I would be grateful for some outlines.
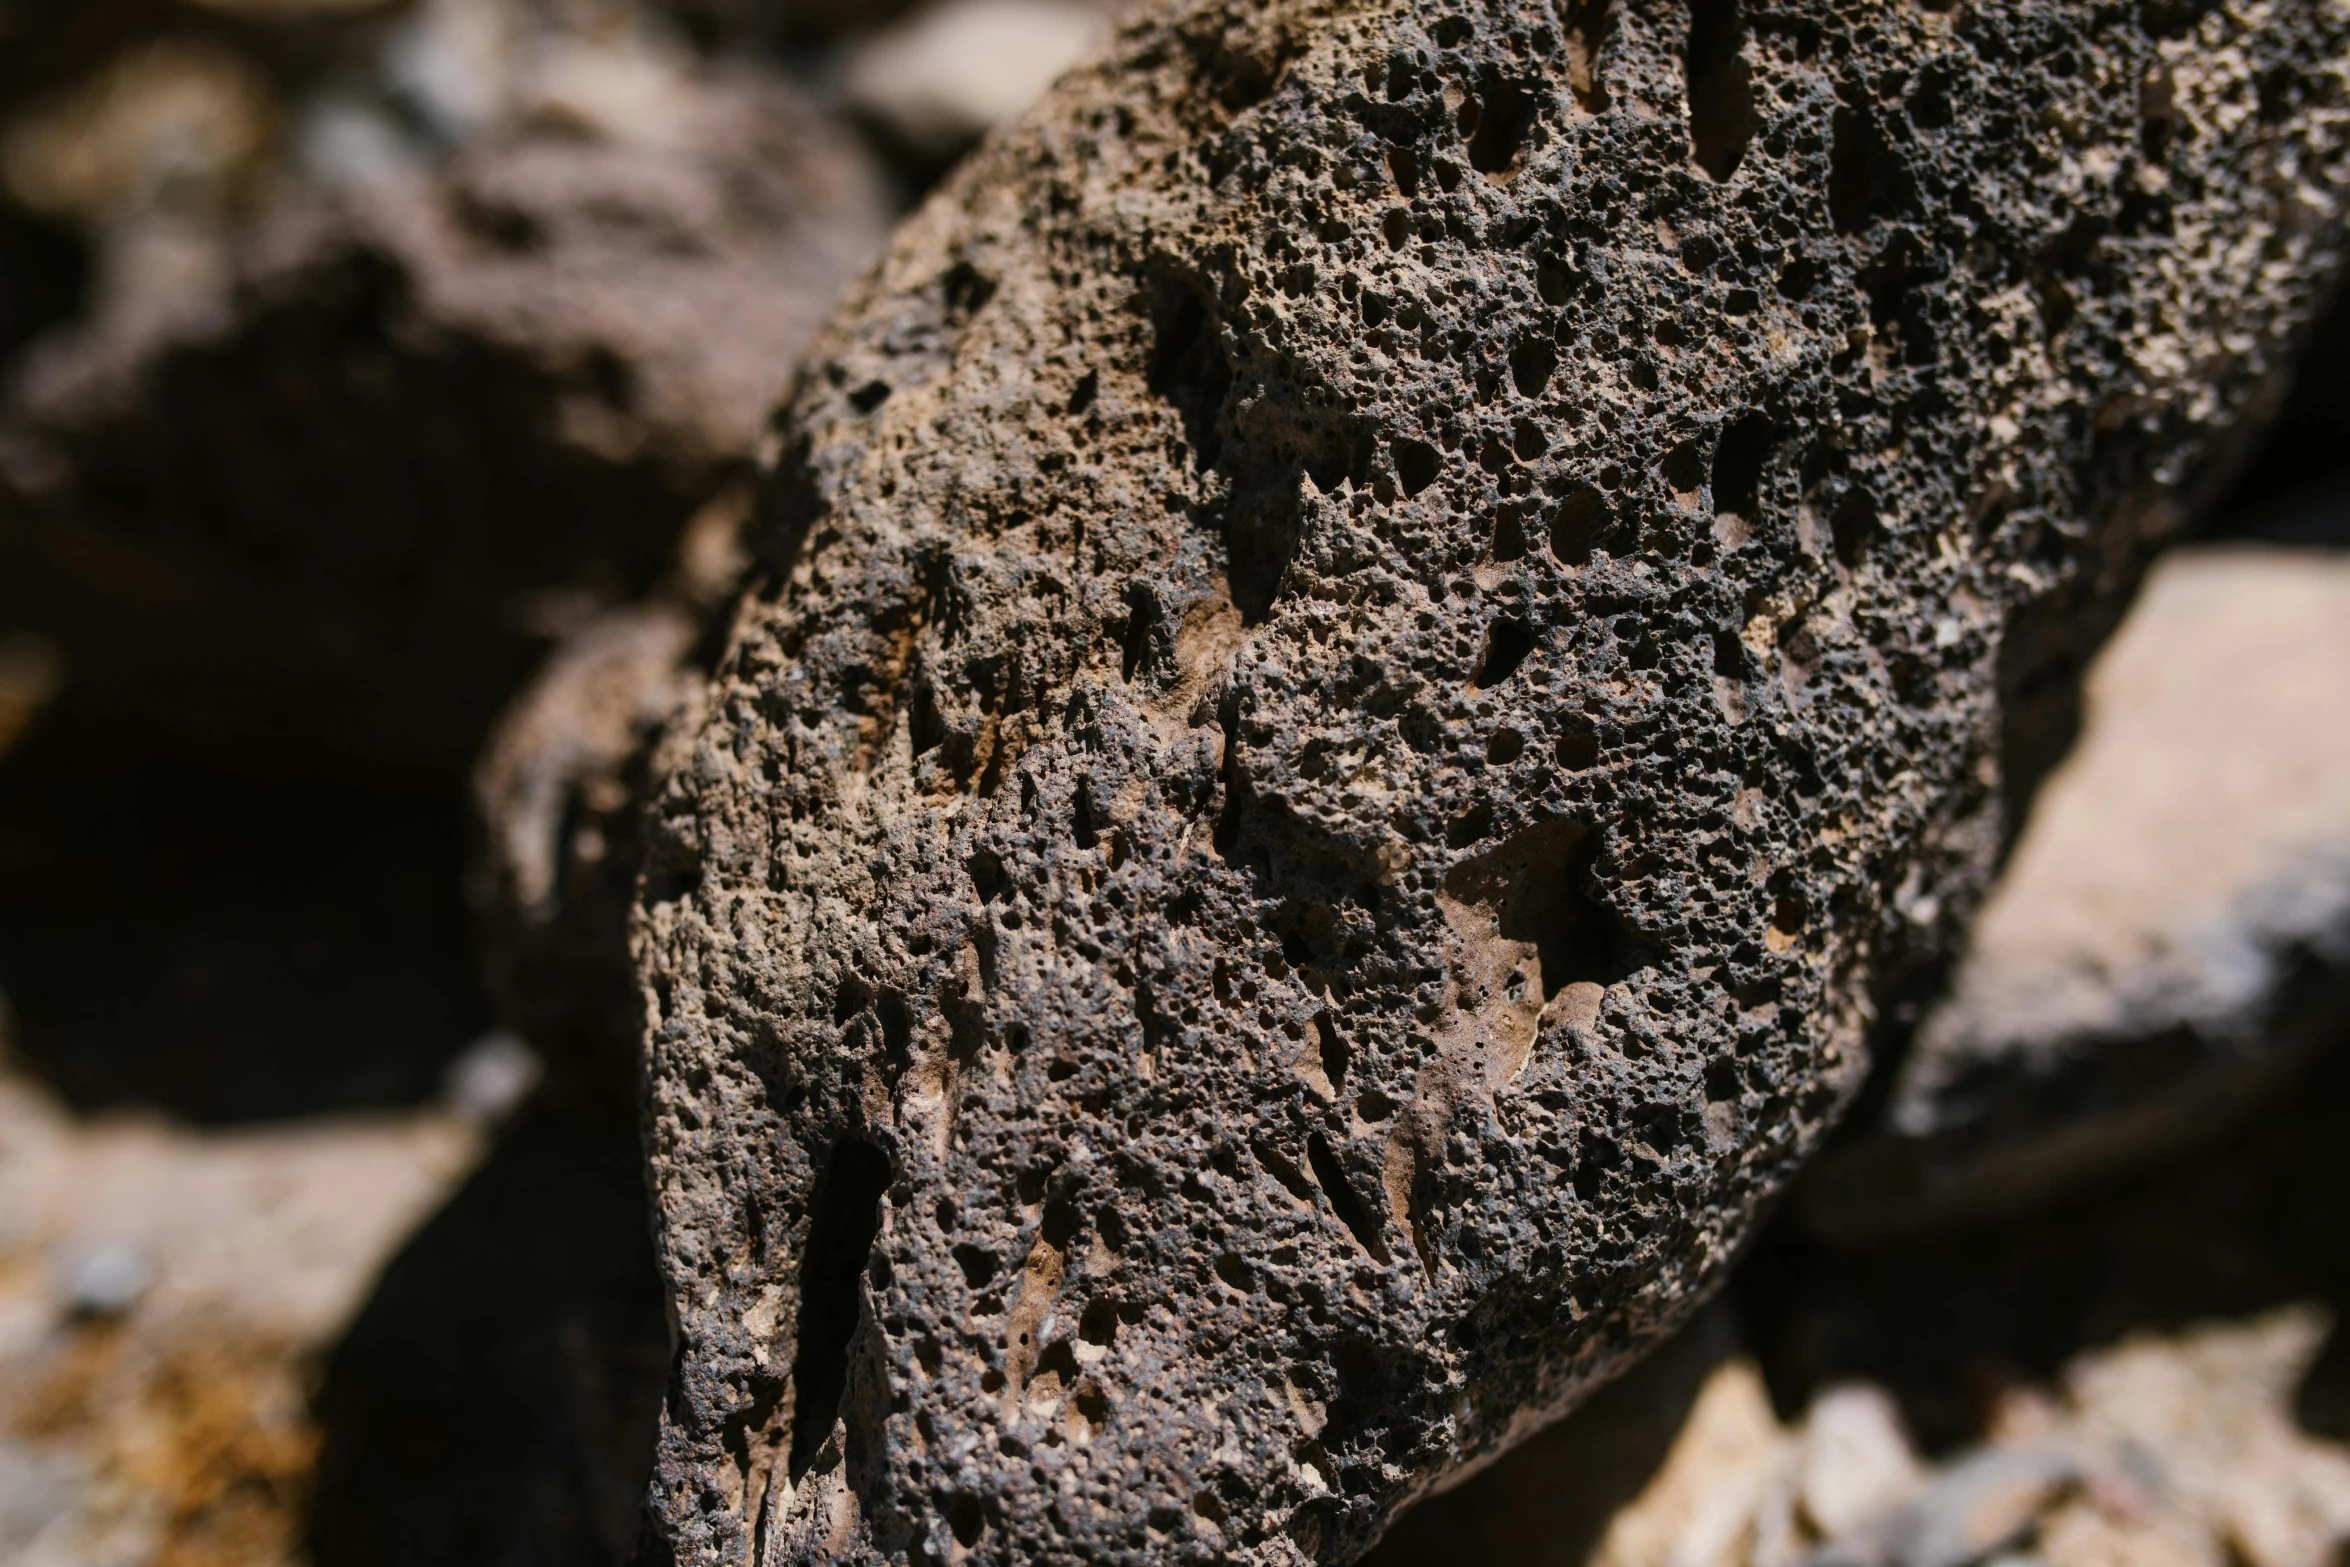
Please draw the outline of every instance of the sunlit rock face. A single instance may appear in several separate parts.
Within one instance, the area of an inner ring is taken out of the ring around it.
[[[1688,1312],[1860,1082],[1873,1024],[1949,946],[2003,839],[2002,796],[2046,767],[2076,669],[2156,544],[2222,475],[2339,264],[2343,16],[2304,7],[1520,5],[1194,6],[1144,16],[935,196],[831,328],[777,427],[750,592],[728,613],[708,690],[663,744],[633,935],[648,1024],[648,1131],[679,1355],[652,1498],[653,1527],[677,1562],[1343,1562],[1400,1507],[1566,1407]]]

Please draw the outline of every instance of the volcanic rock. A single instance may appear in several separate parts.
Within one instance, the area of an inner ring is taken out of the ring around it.
[[[2222,479],[2339,266],[2343,21],[2320,7],[1798,7],[1210,4],[1142,18],[931,201],[830,330],[785,415],[744,596],[704,691],[662,742],[633,932],[649,1034],[648,1135],[678,1347],[652,1498],[654,1532],[675,1562],[1343,1562],[1398,1510],[1569,1407],[1689,1313],[1868,1071],[1872,1019],[1951,947],[2003,839],[2002,807],[2054,754],[2048,718],[2156,544]]]

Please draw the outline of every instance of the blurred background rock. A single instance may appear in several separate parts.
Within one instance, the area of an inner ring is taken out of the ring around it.
[[[698,626],[734,592],[763,420],[805,342],[908,204],[1115,26],[1118,0],[0,0],[0,988],[11,1003],[0,1095],[0,1562],[624,1563],[669,1356],[636,1145],[627,984],[602,963],[625,910],[633,759],[694,678]],[[2081,706],[2082,740],[2050,778],[1952,991],[1886,1019],[1877,1084],[1809,1188],[1679,1341],[1517,1454],[1407,1518],[1376,1560],[1679,1567],[2334,1563],[2350,1531],[2350,1354],[2332,1326],[2350,1295],[2340,1124],[2350,1109],[2350,807],[2346,804],[2350,319],[2335,320],[2219,527],[2225,545],[2169,563]]]

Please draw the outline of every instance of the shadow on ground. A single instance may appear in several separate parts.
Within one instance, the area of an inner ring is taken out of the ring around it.
[[[571,1102],[559,1094],[544,1095],[507,1128],[488,1161],[395,1258],[327,1366],[315,1409],[325,1432],[310,1539],[316,1567],[619,1567],[634,1544],[668,1362],[664,1304],[654,1267],[632,1106]]]
[[[345,784],[244,779],[165,759],[115,753],[67,723],[50,723],[0,761],[0,986],[14,1012],[13,1052],[77,1110],[141,1104],[212,1125],[418,1103],[437,1093],[447,1062],[491,1022],[477,980],[461,886],[466,826],[460,800],[377,796]]]

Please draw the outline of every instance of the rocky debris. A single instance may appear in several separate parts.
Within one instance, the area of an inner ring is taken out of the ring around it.
[[[146,1114],[73,1118],[18,1075],[0,1076],[0,1558],[15,1567],[456,1567],[526,1560],[580,1567],[622,1567],[635,1539],[668,1357],[632,1108],[556,1080],[517,1102],[514,1041],[493,1034],[459,1060],[445,1100],[392,1114],[322,1115],[261,1128],[193,1129]]]
[[[787,411],[748,594],[702,696],[663,741],[634,937],[650,1023],[649,1142],[679,1348],[653,1503],[675,1560],[1348,1560],[1400,1506],[1571,1405],[1688,1312],[1866,1073],[1871,1020],[1949,948],[1999,849],[2001,796],[2049,750],[2048,719],[2144,556],[2222,476],[2337,268],[2338,41],[2318,12],[2219,8],[2113,22],[2027,4],[1745,15],[1731,8],[1230,10],[1206,3],[1145,18],[957,174],[848,303]]]
[[[1784,1422],[1727,1317],[1664,1350],[1669,1379],[1644,1366],[1624,1384],[1675,1390],[1654,1406],[1676,1417],[1668,1447],[1597,1532],[1585,1528],[1586,1472],[1571,1457],[1606,1450],[1612,1436],[1649,1448],[1648,1432],[1603,1397],[1506,1459],[1500,1470],[1410,1516],[1369,1559],[1370,1567],[1416,1567],[1470,1559],[1530,1567],[2058,1567],[2234,1561],[2265,1567],[2313,1567],[2333,1560],[2350,1536],[2350,1447],[2299,1430],[2292,1417],[2293,1394],[2327,1332],[2326,1312],[2307,1304],[2165,1332],[2146,1330],[2072,1358],[2049,1385],[2014,1385],[1998,1398],[1983,1441],[1929,1462],[1916,1451],[1885,1388],[1852,1381],[1821,1390],[1797,1420]]]
[[[1751,1359],[1730,1358],[1713,1370],[1655,1480],[1614,1519],[1589,1562],[1610,1567],[1957,1567],[1992,1562],[2068,1567],[2234,1560],[2266,1567],[2309,1567],[2329,1561],[2350,1537],[2350,1449],[2299,1431],[2290,1415],[2294,1389],[2327,1332],[2324,1312],[2305,1306],[2163,1334],[2147,1332],[2073,1360],[2054,1387],[2014,1389],[1993,1414],[1987,1442],[1929,1465],[1921,1462],[1896,1424],[1881,1424],[1863,1447],[1837,1431],[1836,1405],[1891,1408],[1884,1392],[1859,1383],[1828,1394],[1791,1427],[1780,1424]],[[1822,1486],[1846,1499],[1868,1492],[1873,1503],[1856,1514],[1821,1502]]]
[[[939,168],[987,133],[1023,113],[1055,79],[1090,54],[1108,37],[1110,9],[1078,0],[939,0],[861,43],[850,61],[845,83],[850,105],[917,163]]]
[[[23,105],[0,130],[0,184],[21,208],[76,225],[96,246],[98,270],[91,306],[119,318],[129,332],[152,330],[180,299],[224,287],[229,263],[227,237],[240,209],[256,198],[270,168],[279,110],[276,86],[259,63],[215,38],[170,33],[126,50],[87,77]]]
[[[836,288],[879,245],[889,214],[883,179],[853,133],[775,70],[737,56],[696,57],[629,6],[552,0],[422,0],[348,19],[116,17],[129,45],[7,106],[0,165],[19,196],[93,242],[90,315],[27,351],[0,414],[0,976],[24,1011],[23,1047],[78,1105],[139,1098],[206,1119],[414,1100],[484,1020],[462,925],[462,786],[493,716],[562,638],[679,575],[680,532],[718,513],[730,538],[763,417]],[[350,1048],[321,1055],[318,1033],[340,1032]],[[256,1017],[242,990],[281,997]]]
[[[34,356],[7,413],[0,477],[0,624],[39,629],[66,650],[69,701],[153,745],[246,767],[433,779],[459,778],[492,713],[554,638],[653,585],[684,525],[751,457],[760,418],[834,290],[876,243],[886,217],[876,181],[856,149],[775,77],[698,66],[646,49],[579,40],[535,51],[529,78],[502,91],[497,119],[430,172],[292,199],[235,246],[233,290],[141,288],[136,321],[106,315]]]
[[[2260,546],[2212,546],[2166,556],[2088,679],[2083,738],[2038,794],[2029,823],[1976,924],[1949,998],[1928,1017],[1894,1078],[1882,1120],[1860,1144],[1837,1153],[1807,1183],[1807,1215],[1834,1234],[1852,1234],[2047,1197],[2067,1184],[2226,1126],[2232,1108],[2275,1086],[2301,1056],[2350,1032],[2350,555]]]
[[[365,1298],[382,1263],[478,1159],[483,1138],[476,1125],[437,1109],[391,1118],[229,1132],[193,1132],[141,1117],[74,1122],[19,1078],[0,1079],[0,1556],[25,1567],[160,1563],[253,1567],[298,1561],[318,1432],[307,1402],[317,1363]]]

